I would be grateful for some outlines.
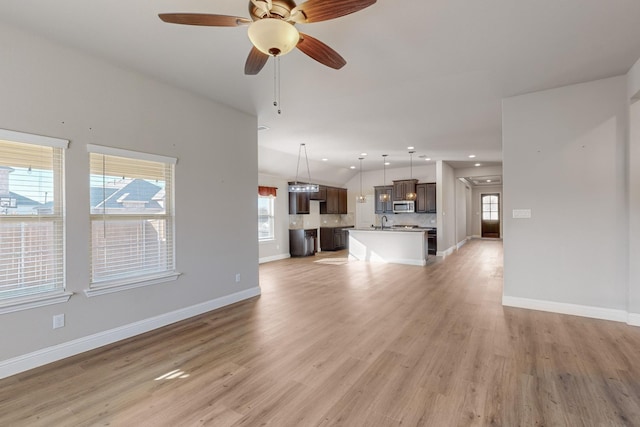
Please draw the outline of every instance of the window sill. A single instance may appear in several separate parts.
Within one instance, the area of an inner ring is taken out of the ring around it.
[[[84,292],[87,297],[92,297],[143,287],[176,280],[182,273],[174,272],[173,272],[150,276],[145,276],[140,278],[101,282],[99,284],[95,284],[88,289],[85,289]]]
[[[0,314],[4,314],[19,311],[45,306],[55,304],[67,302],[73,294],[72,292],[58,291],[45,294],[27,296],[25,297],[14,298],[1,302],[0,303]]]
[[[271,238],[269,239],[261,239],[259,240],[259,244],[263,244],[272,243],[276,241],[276,239],[275,238]]]

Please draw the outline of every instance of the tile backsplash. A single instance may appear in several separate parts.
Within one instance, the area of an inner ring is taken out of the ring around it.
[[[320,227],[329,227],[354,226],[354,213],[349,213],[345,214],[320,214]]]
[[[387,220],[386,225],[416,225],[420,227],[437,227],[437,214],[419,214],[403,213],[401,214],[386,214]],[[380,225],[382,220],[381,219],[383,215],[376,214],[376,226]]]
[[[319,215],[319,218],[314,218],[313,215],[289,215],[289,229],[303,229],[323,227],[333,227],[354,226],[354,213],[349,213],[347,214],[325,214]]]

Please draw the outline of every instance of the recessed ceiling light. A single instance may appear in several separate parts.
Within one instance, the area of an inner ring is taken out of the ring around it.
[[[365,152],[362,153],[360,153],[360,156],[366,156],[369,154]]]
[[[356,166],[352,166],[354,165],[350,166],[350,169],[356,169]]]
[[[474,166],[478,167],[482,165],[480,163],[476,163]]]
[[[425,158],[425,161],[430,161],[431,159],[432,158],[427,158],[429,157]]]
[[[390,165],[390,162],[385,162],[384,165]]]
[[[258,125],[257,129],[259,130],[257,131],[263,131],[271,129],[267,126],[263,125]]]
[[[322,158],[322,161],[325,162],[329,160],[328,158]]]
[[[492,180],[491,179],[487,179],[486,182],[490,183]]]
[[[412,146],[408,146],[407,148],[408,150],[412,150],[416,148]]]
[[[474,154],[472,154],[467,157],[471,158],[475,158],[477,156]]]

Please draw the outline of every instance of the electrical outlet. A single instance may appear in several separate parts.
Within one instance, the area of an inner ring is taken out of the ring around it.
[[[235,281],[236,283],[240,283],[241,279],[241,277],[240,273],[236,273],[235,277]]]
[[[65,315],[63,314],[53,315],[53,329],[61,328],[65,326]]]

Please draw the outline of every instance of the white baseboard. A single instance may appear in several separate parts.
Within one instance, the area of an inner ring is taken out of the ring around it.
[[[504,306],[514,307],[542,311],[606,320],[628,323],[628,324],[633,325],[631,317],[634,316],[635,325],[640,327],[640,315],[635,315],[628,314],[625,310],[621,310],[598,307],[578,305],[574,304],[524,298],[508,296],[503,295],[502,302]]]
[[[458,250],[463,246],[466,244],[469,239],[468,237],[463,240],[459,242],[458,243],[456,246],[456,250]]]
[[[253,297],[260,295],[261,291],[259,287],[255,287],[198,304],[119,327],[63,343],[9,359],[0,362],[0,379],[22,372],[106,345],[128,338],[192,317]]]
[[[445,258],[448,256],[452,255],[457,249],[457,246],[455,245],[443,251],[437,251],[436,256],[442,257]]]
[[[632,326],[640,326],[640,313],[628,313],[628,317],[627,324],[631,325]]]
[[[284,254],[279,254],[277,255],[259,258],[259,264],[275,261],[290,258],[290,254],[286,253],[282,253]]]

